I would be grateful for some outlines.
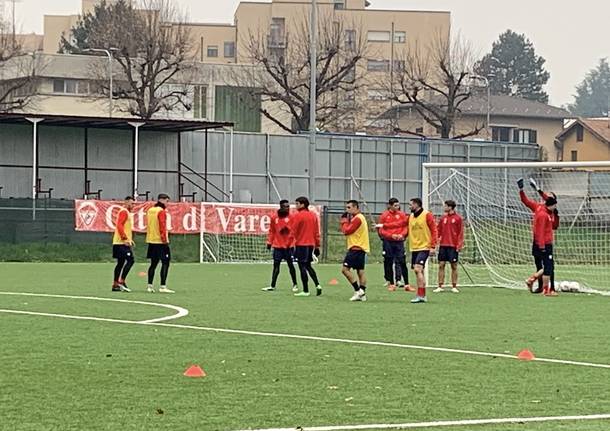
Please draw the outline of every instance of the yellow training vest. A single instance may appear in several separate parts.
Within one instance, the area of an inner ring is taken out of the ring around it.
[[[155,205],[147,211],[147,225],[146,242],[150,244],[162,244],[163,242],[161,238],[160,227],[158,217],[159,213],[164,209]],[[168,241],[169,239],[169,233],[168,235]]]
[[[347,241],[347,248],[348,250],[354,247],[357,247],[363,250],[368,254],[370,250],[369,239],[368,225],[366,220],[364,216],[360,213],[355,216],[355,217],[360,219],[361,224],[355,232],[351,234],[346,237]]]
[[[129,241],[133,240],[132,228],[133,220],[133,214],[129,213],[127,209],[123,208],[118,211],[117,217],[117,222],[119,215],[123,212],[127,212],[128,216],[124,226],[125,235]],[[123,245],[124,243],[119,233],[118,227],[115,226],[115,229],[113,237],[113,245]]]
[[[411,252],[429,250],[431,245],[432,235],[427,223],[427,219],[429,212],[424,210],[417,218],[412,213],[409,217],[409,248]]]

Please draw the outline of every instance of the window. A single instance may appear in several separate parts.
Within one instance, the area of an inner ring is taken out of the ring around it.
[[[272,48],[281,48],[285,47],[285,18],[272,18],[271,26],[270,27],[269,46]]]
[[[347,50],[355,50],[356,48],[356,31],[354,30],[346,30],[345,32],[346,36],[345,41],[345,46]]]
[[[367,63],[367,70],[370,71],[385,72],[389,71],[389,64],[390,64],[389,60],[373,60],[369,59]]]
[[[513,142],[522,143],[537,143],[537,131],[528,129],[514,129],[514,133]]]
[[[397,43],[405,43],[406,41],[406,32],[402,31],[395,31],[394,34],[394,42]]]
[[[390,42],[390,32],[388,31],[369,31],[368,34],[368,41],[371,42]]]
[[[368,90],[368,100],[375,101],[382,101],[387,99],[387,92],[382,89],[370,89],[372,90]]]
[[[89,81],[70,79],[53,79],[53,92],[60,94],[79,94],[84,95],[90,93]]]
[[[577,142],[583,142],[584,140],[584,129],[582,125],[581,124],[577,124],[576,127]]]
[[[511,140],[511,132],[512,128],[510,127],[492,127],[492,140],[498,142],[510,142]]]
[[[401,72],[405,70],[405,61],[403,60],[394,60],[394,64],[393,62],[394,68],[392,69],[396,72]]]
[[[342,10],[345,8],[345,4],[343,0],[335,0],[334,7],[335,10]]]
[[[56,93],[64,93],[65,81],[63,80],[57,79],[53,81],[53,92]]]
[[[207,88],[204,86],[194,86],[193,105],[193,117],[196,119],[207,118]]]
[[[574,150],[572,150],[571,153],[571,161],[576,162],[574,161],[578,161],[578,151]]]
[[[234,58],[235,56],[235,42],[224,42],[224,57],[227,58]]]
[[[208,46],[207,49],[207,57],[212,58],[218,57],[218,46]]]

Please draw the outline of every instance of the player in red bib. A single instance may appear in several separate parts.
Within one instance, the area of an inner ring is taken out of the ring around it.
[[[540,195],[542,202],[537,202],[528,198],[523,189],[524,183],[523,178],[520,178],[517,182],[519,189],[519,194],[521,202],[535,214],[538,209],[544,207],[544,202],[551,196],[556,199],[558,199],[554,193],[547,194],[539,187],[534,179],[530,178],[529,183],[534,190]],[[538,252],[535,244],[532,245],[532,254],[534,257],[537,272],[543,268],[542,258]],[[526,282],[529,290],[533,293],[543,293],[543,283],[542,278],[538,277],[538,289],[534,291],[533,286],[528,279]],[[554,231],[559,228],[560,219],[557,208],[555,208],[552,215],[552,227]],[[550,289],[555,292],[554,274],[554,270],[550,282]]]
[[[268,250],[273,249],[273,266],[272,277],[270,286],[262,289],[265,292],[275,291],[277,281],[280,271],[281,262],[285,260],[288,266],[293,286],[293,293],[298,291],[296,276],[296,271],[293,264],[294,258],[294,238],[291,227],[290,205],[288,200],[281,200],[277,214],[272,215],[268,234],[267,245]]]
[[[439,220],[437,229],[439,237],[439,244],[440,244],[438,256],[439,267],[438,280],[438,288],[432,292],[440,293],[444,291],[445,269],[446,263],[449,262],[451,266],[451,279],[452,285],[451,292],[456,293],[460,293],[457,287],[458,277],[458,264],[459,254],[464,245],[464,226],[462,217],[455,211],[456,205],[455,201],[451,200],[444,201],[444,214]]]

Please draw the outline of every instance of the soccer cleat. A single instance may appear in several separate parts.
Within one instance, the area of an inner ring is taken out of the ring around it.
[[[396,286],[394,284],[390,284],[388,287],[388,291],[392,292],[396,291]]]
[[[407,292],[414,292],[417,290],[409,285],[405,285],[404,290]]]
[[[300,293],[295,293],[294,296],[297,297],[309,297],[310,295],[310,293],[308,292],[298,292]]]
[[[386,287],[387,287],[391,284],[389,283],[391,282],[385,281],[383,286]]]
[[[268,292],[272,292],[275,291],[275,287],[270,286],[268,287],[262,288],[262,291]]]
[[[128,292],[132,292],[131,291],[124,282],[120,284],[119,283],[118,287],[120,291],[130,293]]]
[[[113,286],[112,288],[112,292],[121,292],[121,288],[117,286]]]
[[[549,290],[543,295],[549,297],[554,297],[559,296],[557,292],[553,290]]]
[[[363,302],[367,300],[366,297],[366,295],[364,291],[360,289],[356,292],[354,294],[350,299],[350,301],[354,302],[361,301]]]
[[[452,287],[451,290],[452,293],[460,293],[460,290],[458,288],[454,287]]]
[[[532,292],[533,288],[533,285],[536,280],[536,278],[534,277],[529,277],[525,282],[527,287],[530,292]]]
[[[415,304],[416,303],[425,303],[427,302],[427,298],[426,297],[416,296],[415,298],[410,301],[410,302]]]
[[[443,287],[439,287],[435,289],[432,291],[435,293],[441,293],[445,291]]]
[[[405,286],[404,282],[402,280],[398,280],[396,283],[397,287],[400,288],[404,288]]]
[[[292,292],[295,293],[297,293],[299,290],[297,285],[294,285],[292,288]]]
[[[322,289],[320,285],[319,285],[317,286],[316,287],[316,296],[321,296],[322,294]]]
[[[155,293],[155,290],[153,286],[152,285],[148,285],[150,286],[147,286],[147,292],[150,293]]]
[[[163,293],[172,294],[176,292],[164,286],[161,286],[159,289],[159,293]]]

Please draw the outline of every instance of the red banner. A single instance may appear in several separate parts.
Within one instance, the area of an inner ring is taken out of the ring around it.
[[[168,204],[168,228],[171,233],[178,234],[199,234],[203,225],[203,233],[221,234],[262,235],[268,233],[271,217],[277,210],[277,205],[234,204],[222,203],[200,203],[183,202]],[[84,200],[75,200],[75,230],[80,231],[103,232],[114,232],[116,215],[122,204],[116,201]],[[137,232],[146,232],[146,211],[156,203],[152,202],[136,202],[132,211],[133,223],[133,230]],[[320,213],[320,207],[311,207],[315,212]]]

